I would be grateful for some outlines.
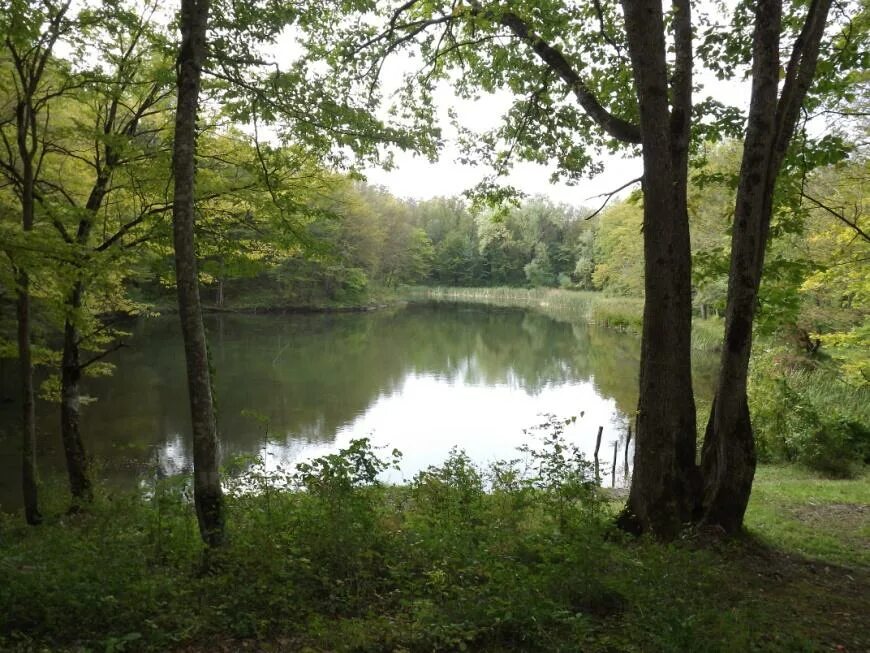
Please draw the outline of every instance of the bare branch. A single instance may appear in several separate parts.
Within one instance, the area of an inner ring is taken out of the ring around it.
[[[825,204],[821,201],[807,194],[805,191],[801,190],[801,196],[842,222],[855,231],[857,235],[867,242],[870,242],[870,235],[859,227],[857,218],[853,221],[846,217],[845,214]]]
[[[690,134],[690,125],[692,110],[692,85],[693,63],[691,9],[689,0],[673,0],[673,22],[675,57],[674,72],[671,82],[672,92],[671,130],[673,135],[674,156],[681,158],[680,167],[684,165],[687,154]]]
[[[604,201],[598,209],[588,216],[586,216],[585,220],[589,220],[602,212],[614,195],[634,184],[642,182],[643,177],[638,177],[629,181],[617,188],[611,191],[589,197],[587,200],[601,197],[605,197]]]
[[[812,82],[819,53],[821,38],[825,28],[828,13],[833,0],[812,0],[801,32],[793,44],[792,53],[787,67],[783,89],[777,107],[775,125],[775,138],[773,154],[770,165],[774,178],[781,165],[796,125],[801,105]]]
[[[95,355],[78,366],[79,371],[83,370],[118,350],[127,346],[124,341],[119,341],[107,349]]]

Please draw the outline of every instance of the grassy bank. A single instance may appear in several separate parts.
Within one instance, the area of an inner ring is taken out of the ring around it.
[[[609,525],[615,508],[588,483],[588,465],[553,448],[552,442],[530,456],[536,473],[527,476],[506,464],[482,471],[459,454],[402,487],[380,487],[372,476],[385,465],[362,442],[283,478],[289,489],[268,486],[261,466],[232,481],[227,504],[231,543],[205,568],[185,484],[180,480],[156,483],[142,495],[101,496],[91,512],[68,517],[57,504],[42,527],[28,528],[9,515],[3,519],[0,546],[0,648],[11,650],[200,651],[254,649],[284,651],[732,651],[865,650],[870,641],[862,615],[870,614],[870,569],[866,553],[868,502],[867,480],[827,482],[788,468],[762,468],[750,508],[746,539],[712,545],[701,533],[667,546],[628,539]],[[253,485],[262,491],[253,495],[232,490]]]
[[[535,288],[529,289],[508,287],[484,288],[418,287],[401,288],[400,296],[410,301],[428,301],[471,302],[499,306],[533,309],[560,320],[589,323],[639,333],[642,326],[643,300],[639,298],[608,296],[601,292],[565,290],[550,288]],[[697,348],[713,348],[719,346],[722,335],[722,322],[714,317],[706,320],[696,319],[693,326],[693,345]]]

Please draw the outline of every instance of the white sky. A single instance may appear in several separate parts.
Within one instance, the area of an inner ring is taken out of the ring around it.
[[[487,165],[474,166],[458,163],[460,153],[456,143],[457,135],[449,120],[448,109],[455,109],[465,128],[483,132],[497,127],[511,104],[512,96],[507,90],[491,95],[483,94],[478,101],[457,98],[448,83],[442,81],[434,95],[445,145],[437,162],[430,162],[423,156],[398,151],[394,153],[394,168],[388,171],[373,166],[364,170],[369,182],[384,187],[397,197],[417,199],[459,195],[472,188],[492,171]],[[549,181],[554,168],[532,163],[515,161],[512,172],[503,180],[528,195],[543,195],[558,203],[597,208],[603,200],[599,195],[612,191],[642,174],[642,163],[639,157],[629,158],[624,154],[604,158],[604,172],[591,179],[583,179],[572,185],[561,183],[554,184]],[[723,82],[702,71],[695,71],[694,83],[704,85],[700,92],[695,93],[694,101],[700,101],[711,95],[727,103],[746,109],[749,102],[749,84],[734,81]],[[404,74],[415,70],[418,63],[403,54],[395,54],[387,60],[381,72],[381,86],[386,104],[392,101],[391,89],[399,89]],[[296,39],[297,34],[291,30],[282,36],[272,51],[280,63],[301,54],[303,48]],[[385,105],[380,117],[387,122],[389,117]],[[632,187],[619,193],[617,197],[628,195]],[[709,12],[709,2],[702,2]]]
[[[457,135],[448,118],[448,108],[455,108],[465,127],[483,132],[497,127],[511,104],[512,97],[508,92],[486,95],[475,101],[457,98],[448,84],[442,83],[433,95],[438,107],[445,145],[437,162],[431,163],[424,157],[399,151],[395,155],[395,168],[388,171],[378,168],[367,168],[365,173],[371,183],[386,187],[394,196],[417,199],[458,195],[474,186],[492,171],[486,165],[474,166],[458,163],[460,153],[456,144]],[[572,185],[551,182],[552,167],[526,162],[515,162],[512,173],[503,180],[529,195],[544,195],[556,202],[579,206],[584,205],[597,208],[603,200],[599,195],[612,191],[642,174],[642,163],[639,157],[616,155],[603,158],[605,171],[591,179],[583,179]],[[695,70],[694,83],[703,87],[693,95],[696,102],[711,96],[742,109],[748,109],[750,85],[740,81],[720,81],[706,71]],[[414,65],[410,60],[395,56],[384,66],[382,73],[383,87],[398,88],[402,75]],[[620,192],[617,197],[627,195],[633,187]]]

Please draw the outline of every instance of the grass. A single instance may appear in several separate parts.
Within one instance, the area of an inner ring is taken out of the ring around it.
[[[643,299],[634,297],[610,296],[600,292],[567,290],[550,288],[523,288],[505,287],[485,288],[421,287],[404,287],[400,294],[409,301],[437,301],[479,303],[499,306],[533,309],[559,320],[593,324],[640,334],[642,326]],[[723,323],[719,318],[697,319],[693,323],[693,347],[700,349],[714,349],[721,344]]]
[[[267,478],[261,466],[230,480],[227,505],[230,544],[204,566],[184,478],[155,483],[142,495],[102,496],[90,512],[69,517],[62,512],[62,493],[53,493],[45,525],[30,529],[9,515],[0,524],[0,650],[188,651],[274,650],[279,651],[763,651],[866,650],[870,636],[862,617],[869,613],[867,543],[868,490],[866,480],[827,481],[793,468],[761,467],[747,518],[748,536],[725,542],[692,533],[669,546],[626,537],[610,525],[615,507],[588,482],[589,466],[560,440],[557,429],[529,454],[533,472],[508,464],[480,470],[460,453],[401,487],[383,487],[374,478],[385,465],[364,442],[286,474]],[[253,486],[261,491],[254,494],[235,491]],[[843,505],[853,517],[843,524]]]
[[[870,477],[865,469],[859,478],[844,480],[824,479],[801,467],[761,467],[757,474],[747,526],[761,541],[801,556],[839,565],[860,565],[870,569]]]

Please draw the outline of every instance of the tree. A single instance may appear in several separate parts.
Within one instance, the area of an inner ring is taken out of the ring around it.
[[[173,220],[176,278],[179,311],[185,351],[193,434],[194,480],[194,498],[201,537],[208,546],[220,546],[224,540],[223,494],[220,481],[217,427],[213,401],[205,330],[202,319],[194,235],[195,194],[196,121],[202,72],[206,53],[206,38],[209,13],[209,0],[181,0],[180,24],[182,38],[177,65],[177,81],[178,97],[176,109],[173,173],[174,183]]]
[[[751,430],[745,406],[745,381],[755,300],[778,172],[793,135],[796,116],[812,82],[829,2],[795,3],[784,23],[781,1],[758,0],[751,15],[744,3],[736,7],[737,26],[754,26],[753,48],[747,48],[743,29],[725,33],[706,15],[694,24],[689,0],[675,0],[666,15],[659,0],[623,1],[621,13],[611,4],[559,2],[429,2],[410,0],[384,10],[385,25],[356,22],[343,34],[332,17],[311,41],[311,48],[329,61],[347,79],[368,74],[367,90],[375,86],[384,58],[404,49],[419,49],[426,67],[422,74],[409,76],[403,97],[404,115],[413,114],[411,97],[428,106],[434,82],[461,68],[454,85],[466,96],[507,88],[517,98],[501,126],[482,138],[465,140],[474,154],[504,172],[512,156],[558,164],[553,176],[573,179],[597,167],[590,151],[640,146],[643,159],[644,312],[634,477],[622,525],[672,538],[686,522],[701,521],[733,531],[740,527],[752,479]],[[713,100],[693,103],[694,28],[700,31],[700,55],[724,77],[752,59],[753,98],[736,205],[727,324],[720,385],[700,469],[696,462],[696,419],[690,372],[691,268],[687,188],[692,139],[740,133],[742,122],[737,111]],[[781,98],[777,103],[777,55],[783,28],[795,37]],[[828,67],[830,76],[850,65],[845,57]],[[349,8],[372,11],[368,2],[348,3]],[[831,32],[839,31],[842,21],[831,21]]]
[[[55,45],[70,26],[66,16],[70,5],[69,1],[60,3],[47,2],[36,8],[17,3],[10,7],[4,7],[4,47],[11,61],[13,115],[2,119],[12,125],[12,138],[5,130],[1,131],[6,156],[1,165],[6,178],[14,187],[20,203],[22,232],[25,238],[34,228],[38,195],[37,186],[47,151],[44,124],[50,101],[64,92],[63,84],[54,85],[48,80],[48,68]],[[38,506],[36,454],[35,407],[31,337],[31,315],[30,276],[25,265],[16,262],[14,255],[7,250],[15,270],[18,356],[22,397],[22,473],[25,518],[28,524],[39,524],[42,519]]]
[[[780,36],[783,25],[783,2],[773,0],[759,0],[756,6],[753,44],[752,93],[735,207],[724,337],[717,389],[708,423],[702,454],[704,520],[732,532],[740,529],[749,498],[756,465],[755,447],[746,392],[748,368],[752,342],[752,328],[774,203],[775,186],[795,129],[800,110],[812,82],[831,4],[830,0],[813,0],[810,4],[799,35],[793,46],[781,90],[778,95]]]
[[[158,41],[148,22],[154,8],[144,8],[142,16],[116,5],[109,11],[79,14],[80,30],[78,38],[89,42],[106,72],[99,68],[78,73],[80,91],[64,99],[81,113],[67,122],[75,123],[66,129],[66,142],[57,142],[52,151],[64,161],[60,169],[83,163],[73,179],[60,175],[46,183],[42,201],[58,234],[69,252],[68,263],[61,263],[58,279],[63,287],[64,320],[60,383],[61,433],[74,507],[92,500],[92,482],[80,427],[81,395],[80,384],[83,373],[109,352],[102,347],[112,340],[112,331],[104,324],[97,324],[87,308],[87,295],[99,279],[106,280],[112,276],[111,269],[124,255],[124,239],[170,207],[164,202],[137,207],[131,201],[123,202],[123,173],[136,174],[139,189],[146,187],[148,174],[129,173],[132,166],[166,172],[159,164],[160,147],[151,147],[151,140],[164,128],[156,118],[164,109],[169,86],[160,64],[149,61]],[[103,221],[103,233],[95,238],[94,229],[110,196],[125,215],[115,222]],[[82,351],[86,347],[99,351],[83,360]],[[134,244],[141,245],[148,236],[135,239]]]
[[[870,336],[870,247],[870,224],[866,189],[870,178],[870,160],[864,158],[856,162],[827,167],[812,178],[803,191],[810,203],[806,232],[795,239],[795,246],[801,248],[803,255],[817,264],[801,282],[800,292],[804,300],[800,327],[813,347],[818,343],[829,355],[840,363],[843,378],[854,387],[870,386],[870,362],[866,354],[866,345]]]
[[[640,197],[613,204],[601,215],[599,229],[595,243],[596,263],[593,274],[593,279],[596,287],[620,294],[642,296],[643,292],[643,261],[642,240],[639,236],[642,232],[642,210],[640,206]]]

